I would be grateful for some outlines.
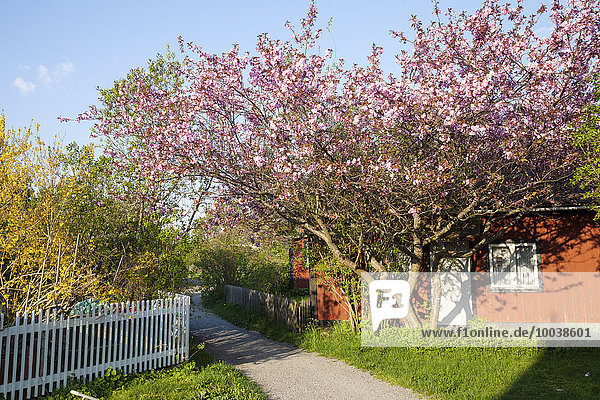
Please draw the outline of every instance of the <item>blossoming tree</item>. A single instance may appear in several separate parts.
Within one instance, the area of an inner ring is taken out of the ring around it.
[[[386,75],[379,64],[383,49],[374,45],[366,66],[348,66],[317,50],[320,31],[315,29],[317,10],[313,3],[299,30],[289,25],[294,39],[285,42],[259,35],[255,55],[240,52],[238,46],[221,55],[207,53],[197,46],[180,41],[185,57],[181,64],[173,63],[171,72],[179,75],[185,83],[170,91],[129,80],[109,106],[129,111],[103,114],[93,108],[80,118],[99,118],[95,131],[116,138],[133,138],[144,146],[133,146],[121,154],[150,176],[167,172],[170,176],[209,177],[217,183],[219,200],[241,212],[301,227],[326,245],[339,264],[351,271],[390,271],[389,248],[399,249],[409,260],[412,271],[422,268],[425,247],[448,239],[474,221],[486,217],[470,251],[445,256],[464,256],[473,253],[494,237],[494,219],[510,222],[536,205],[572,202],[563,186],[569,184],[577,154],[569,145],[568,134],[593,95],[591,78],[598,70],[600,15],[598,1],[573,1],[567,6],[555,2],[549,10],[543,7],[532,16],[526,15],[520,1],[514,7],[487,0],[475,14],[444,12],[434,3],[433,22],[426,24],[414,17],[411,39],[402,32],[391,32],[401,43],[395,74]],[[554,28],[546,38],[535,33],[539,18],[547,18]]]

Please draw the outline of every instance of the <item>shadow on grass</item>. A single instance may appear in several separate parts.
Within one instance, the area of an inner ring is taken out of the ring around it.
[[[513,383],[499,398],[503,400],[514,399],[600,399],[600,348],[547,348],[540,351],[539,357]]]

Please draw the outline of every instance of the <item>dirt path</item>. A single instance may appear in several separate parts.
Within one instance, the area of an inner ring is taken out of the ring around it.
[[[206,343],[205,350],[214,357],[225,361],[233,365],[259,384],[272,400],[307,400],[338,399],[343,400],[362,399],[418,399],[423,397],[407,389],[391,385],[375,378],[368,373],[347,365],[343,362],[330,359],[299,349],[291,345],[273,341],[259,334],[237,327],[202,309],[199,294],[193,294],[190,327],[191,333]]]

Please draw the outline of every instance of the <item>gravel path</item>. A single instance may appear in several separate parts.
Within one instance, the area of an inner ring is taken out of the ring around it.
[[[272,400],[311,400],[338,399],[342,400],[361,399],[421,399],[424,397],[407,389],[389,384],[375,378],[368,373],[350,366],[341,361],[333,360],[310,353],[290,345],[270,340],[259,334],[238,327],[201,308],[200,295],[194,293],[192,300],[190,326],[191,333],[206,343],[205,350],[214,357],[225,361],[233,365],[259,384]]]

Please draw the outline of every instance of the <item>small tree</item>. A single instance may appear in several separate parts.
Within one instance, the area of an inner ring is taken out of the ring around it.
[[[600,79],[596,78],[596,87],[595,100],[588,106],[584,117],[579,125],[573,135],[574,143],[582,152],[583,157],[575,175],[575,181],[580,184],[585,191],[585,196],[591,199],[595,202],[597,211],[600,211],[599,205],[600,203]],[[600,212],[595,216],[600,219]]]

